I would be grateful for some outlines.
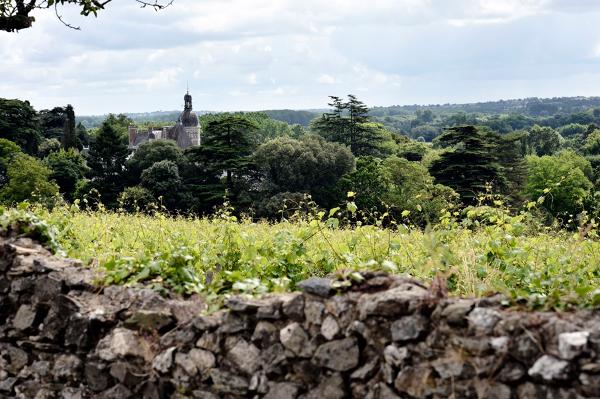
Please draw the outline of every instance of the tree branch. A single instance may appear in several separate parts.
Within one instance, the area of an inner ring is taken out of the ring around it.
[[[47,9],[54,5],[54,11],[58,20],[66,26],[73,29],[80,30],[80,28],[67,23],[59,13],[58,7],[67,4],[73,4],[81,7],[81,14],[85,16],[92,14],[96,15],[99,10],[103,10],[107,4],[111,3],[114,0],[55,0],[51,1],[47,0],[0,0],[0,31],[15,32],[24,29],[30,28],[35,20],[35,18],[29,14],[35,9]],[[157,11],[162,10],[172,5],[175,0],[155,0],[151,1],[135,0],[143,8],[149,7]]]

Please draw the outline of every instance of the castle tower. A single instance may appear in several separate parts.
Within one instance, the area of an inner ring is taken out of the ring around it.
[[[193,109],[192,104],[192,97],[189,93],[189,89],[184,97],[185,106],[184,104],[184,110],[188,110],[190,111]]]
[[[135,142],[138,131],[137,126],[133,125],[129,125],[128,129],[129,143],[129,148],[133,148],[135,146]]]
[[[201,145],[201,128],[197,114],[193,111],[192,98],[188,90],[184,97],[184,110],[180,115],[176,125],[167,133],[167,138],[175,140],[180,148],[186,148],[192,146]]]

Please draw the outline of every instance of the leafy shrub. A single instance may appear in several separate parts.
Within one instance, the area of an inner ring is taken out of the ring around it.
[[[0,236],[13,238],[20,237],[27,237],[37,241],[49,249],[54,253],[60,252],[60,246],[57,240],[57,231],[55,227],[50,225],[45,221],[41,219],[33,213],[22,209],[7,209],[0,206]]]

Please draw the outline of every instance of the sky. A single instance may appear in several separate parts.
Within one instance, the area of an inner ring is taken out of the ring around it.
[[[78,115],[181,109],[187,85],[194,98],[194,109],[212,111],[325,108],[330,95],[355,94],[369,106],[458,103],[529,97],[600,96],[600,0],[178,0],[161,12],[141,8],[134,0],[114,0],[96,17],[81,17],[72,6],[59,11],[68,23],[82,27],[79,32],[63,26],[51,10],[37,10],[34,27],[17,33],[0,32],[0,97],[27,100],[38,110],[72,103]]]

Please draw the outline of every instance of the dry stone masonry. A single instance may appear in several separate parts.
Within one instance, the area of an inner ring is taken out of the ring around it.
[[[202,399],[225,398],[369,398],[373,399],[410,398],[600,398],[600,316],[597,312],[563,313],[528,312],[502,308],[500,297],[473,299],[435,298],[428,289],[416,281],[379,274],[363,273],[364,281],[335,294],[329,279],[309,279],[300,285],[302,292],[258,298],[230,297],[224,311],[202,316],[203,304],[197,299],[180,300],[165,298],[146,288],[97,287],[93,271],[72,260],[56,258],[30,239],[0,240],[0,398],[193,398]]]

